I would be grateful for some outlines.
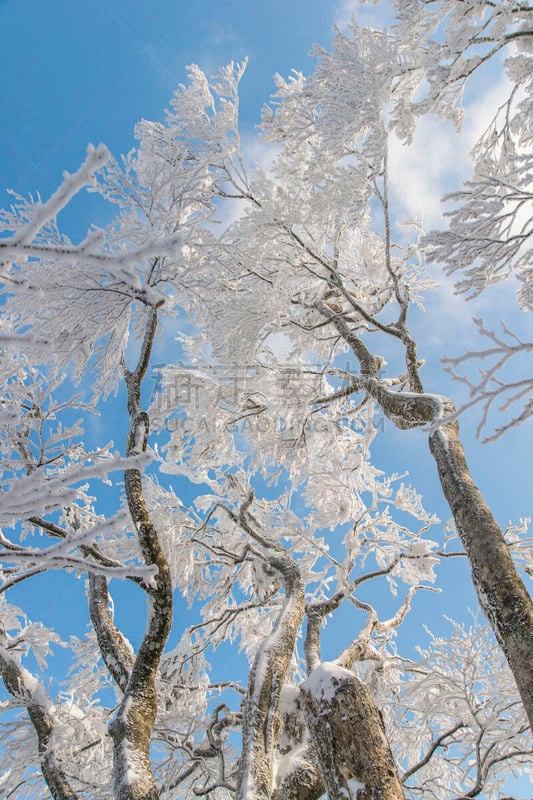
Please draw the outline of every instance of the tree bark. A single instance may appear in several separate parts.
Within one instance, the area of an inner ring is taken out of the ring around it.
[[[471,565],[472,577],[481,607],[488,618],[515,678],[532,730],[533,726],[533,604],[525,586],[517,572],[502,532],[497,524],[480,491],[472,479],[459,436],[459,427],[456,422],[444,426],[429,436],[429,447],[436,462],[443,491],[450,506],[460,538]]]
[[[284,777],[272,794],[272,800],[320,800],[325,791],[325,785],[314,747],[309,746],[304,756]]]
[[[172,617],[172,589],[169,566],[160,545],[156,528],[153,524],[144,498],[141,473],[136,469],[127,469],[124,474],[126,498],[130,514],[138,536],[145,563],[158,568],[151,585],[145,587],[148,598],[148,616],[146,632],[132,666],[117,713],[109,728],[114,747],[113,785],[116,800],[160,800],[150,761],[150,743],[157,710],[156,674],[171,627]],[[146,451],[149,429],[148,415],[141,410],[140,397],[141,384],[148,365],[157,323],[157,309],[152,307],[146,329],[137,366],[133,373],[124,367],[130,422],[126,451],[128,457]],[[108,633],[114,633],[109,627]]]
[[[273,767],[274,749],[280,722],[278,711],[280,693],[291,661],[297,632],[302,622],[305,610],[304,585],[297,566],[289,556],[281,553],[270,557],[270,563],[281,575],[286,595],[285,603],[272,632],[259,649],[250,672],[247,697],[245,703],[242,738],[243,742],[236,796],[239,800],[271,800],[273,781]]]
[[[404,800],[404,793],[392,756],[380,714],[368,689],[352,672],[334,664],[324,663],[315,669],[301,687],[305,713],[318,758],[329,800]]]
[[[503,534],[470,473],[459,434],[458,421],[447,421],[455,415],[455,407],[449,398],[422,392],[420,381],[414,392],[392,391],[379,377],[380,361],[370,353],[363,341],[338,317],[332,318],[329,313],[330,321],[353,351],[360,364],[362,374],[353,378],[352,390],[366,392],[378,402],[385,415],[401,430],[427,425],[434,426],[429,436],[429,447],[436,464],[444,494],[452,512],[458,533],[470,563],[473,582],[481,608],[486,616],[505,655],[514,677],[532,730],[533,724],[533,602],[513,562]]]
[[[134,663],[134,654],[130,644],[125,638],[113,622],[109,608],[109,597],[106,577],[99,575],[89,574],[89,608],[91,620],[96,634],[100,652],[108,670],[122,692],[125,691]]]
[[[78,794],[71,787],[61,765],[57,760],[53,743],[54,723],[52,703],[46,696],[44,689],[38,681],[22,666],[4,646],[0,643],[0,671],[7,690],[16,698],[26,705],[29,716],[37,735],[39,755],[42,773],[52,797],[56,800],[79,800]],[[5,641],[6,634],[0,631],[0,638]]]
[[[325,791],[325,787],[315,747],[311,739],[303,708],[302,692],[295,686],[284,686],[281,694],[280,711],[280,729],[276,749],[276,755],[274,767],[275,776],[272,800],[319,800]]]
[[[459,434],[458,421],[439,423],[439,419],[445,419],[455,413],[454,405],[449,399],[435,395],[393,392],[382,384],[376,377],[363,380],[369,394],[378,400],[385,414],[400,428],[408,428],[433,423],[439,426],[429,435],[429,447],[436,464],[443,491],[452,512],[457,530],[471,566],[473,583],[482,609],[490,623],[512,671],[532,730],[533,721],[533,603],[515,567],[503,534],[470,473]]]

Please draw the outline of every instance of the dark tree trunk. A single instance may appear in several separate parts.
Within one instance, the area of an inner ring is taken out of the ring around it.
[[[318,757],[329,800],[404,800],[403,788],[398,776],[380,713],[367,687],[350,671],[336,665],[324,663],[314,670],[301,687],[306,717]]]

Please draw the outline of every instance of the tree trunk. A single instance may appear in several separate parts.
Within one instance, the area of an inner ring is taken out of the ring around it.
[[[89,574],[89,608],[91,620],[96,634],[99,647],[102,658],[112,677],[122,692],[125,692],[134,664],[134,654],[130,644],[115,625],[110,612],[107,579],[100,575]]]
[[[141,476],[138,470],[125,470],[125,484],[128,503],[145,555],[146,563],[156,564],[158,572],[154,579],[154,586],[148,589],[149,605],[147,629],[137,655],[116,716],[108,728],[114,744],[114,783],[116,800],[158,800],[159,796],[150,763],[150,743],[157,710],[157,698],[155,680],[161,656],[170,631],[172,616],[172,591],[168,565],[160,547],[156,531],[151,522],[143,497]]]
[[[0,670],[6,689],[26,707],[37,736],[41,770],[51,795],[56,800],[79,800],[78,795],[72,788],[66,776],[60,759],[56,758],[56,753],[54,745],[54,708],[52,703],[46,695],[43,687],[18,661],[4,645],[7,644],[7,636],[4,631],[0,630]]]
[[[482,608],[492,627],[513,673],[532,729],[533,725],[533,604],[525,586],[517,572],[503,535],[481,493],[471,477],[459,435],[457,422],[444,426],[430,435],[429,447],[436,462],[442,487],[453,514],[457,529],[471,566],[473,582]]]
[[[458,422],[441,423],[429,436],[429,447],[437,466],[442,487],[471,566],[473,583],[482,609],[490,623],[512,671],[532,729],[533,723],[533,603],[511,557],[504,536],[471,476],[460,439]],[[448,399],[437,395],[395,392],[387,388],[375,376],[364,380],[364,387],[379,403],[385,414],[400,428],[410,428],[433,423],[438,426],[440,420],[455,414],[454,404]]]
[[[274,764],[275,779],[272,800],[319,800],[326,791],[315,747],[311,739],[303,708],[303,697],[299,688],[292,685],[285,685],[282,690],[280,702],[280,729],[276,749],[276,756]]]
[[[148,616],[145,634],[132,666],[116,716],[109,728],[114,747],[113,781],[116,800],[159,800],[159,792],[155,783],[150,761],[150,743],[157,710],[156,675],[172,623],[172,587],[169,566],[159,542],[158,533],[151,519],[144,496],[141,473],[136,469],[127,469],[124,474],[126,499],[146,565],[153,565],[158,570],[150,585],[145,587],[148,600]],[[132,372],[124,367],[130,422],[126,451],[127,457],[146,451],[149,429],[149,418],[140,405],[141,384],[148,365],[157,323],[157,308],[153,308],[146,328],[137,368]],[[130,663],[124,643],[116,635],[100,607],[101,620],[109,635],[102,639],[105,657],[107,647],[124,646],[125,661]],[[131,665],[126,662],[123,666],[128,673]]]
[[[280,553],[270,557],[271,566],[280,573],[286,594],[284,605],[272,632],[258,650],[250,674],[243,721],[242,750],[236,796],[238,800],[271,800],[273,784],[273,766],[274,752],[280,721],[278,710],[280,694],[292,657],[296,635],[304,617],[305,607],[304,585],[297,567],[289,556]]]
[[[352,331],[340,317],[334,317],[322,306],[316,306],[329,319],[349,346],[360,363],[361,375],[353,380],[351,391],[365,391],[378,402],[385,415],[400,429],[407,429],[428,425],[435,426],[429,437],[430,450],[435,460],[443,490],[453,515],[457,529],[471,566],[473,582],[481,608],[488,619],[513,673],[530,725],[533,731],[533,603],[510,555],[504,536],[471,476],[459,436],[458,421],[446,422],[456,411],[452,402],[444,396],[424,393],[417,375],[411,392],[392,391],[378,376],[382,361],[370,353],[363,341]],[[416,360],[410,366],[415,369]]]
[[[324,663],[315,669],[301,687],[306,717],[316,749],[329,800],[404,800],[404,794],[391,753],[381,716],[367,687],[350,671],[331,663]]]
[[[316,754],[313,748],[309,748],[303,761],[297,763],[284,777],[280,784],[275,789],[272,794],[272,800],[320,800],[325,791],[324,781],[318,764],[312,760]]]

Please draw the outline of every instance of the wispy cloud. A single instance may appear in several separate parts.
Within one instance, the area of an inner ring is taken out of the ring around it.
[[[341,0],[335,9],[333,22],[339,29],[343,30],[347,28],[353,20],[361,27],[368,27],[378,29],[382,29],[393,22],[394,16],[387,2],[379,3],[366,3],[362,4],[360,0]]]
[[[468,152],[459,143],[460,134],[455,134],[450,123],[440,123],[432,118],[422,118],[418,124],[411,145],[404,145],[393,135],[390,140],[390,151],[389,155],[391,192],[395,213],[418,219],[426,230],[442,223],[444,210],[441,201],[442,194],[461,185],[461,179],[467,176],[469,168]]]
[[[444,194],[461,189],[463,182],[470,176],[472,167],[470,151],[481,134],[487,128],[497,109],[509,95],[511,85],[503,75],[490,92],[484,92],[480,99],[473,99],[465,105],[465,122],[460,131],[456,131],[451,123],[440,121],[432,117],[424,117],[418,123],[412,144],[408,146],[401,143],[394,135],[390,139],[391,190],[396,210],[404,207],[406,216],[420,219],[425,230],[443,226],[446,206],[440,201]]]
[[[208,76],[218,73],[222,64],[227,63],[231,60],[240,60],[249,54],[240,36],[231,25],[218,19],[213,19],[210,24],[209,29],[202,48],[197,57],[197,62]]]

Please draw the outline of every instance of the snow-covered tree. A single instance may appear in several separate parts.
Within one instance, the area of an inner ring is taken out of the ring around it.
[[[238,87],[245,65],[230,64],[210,81],[196,66],[175,93],[164,123],[139,123],[136,149],[118,162],[102,147],[89,149],[86,161],[47,201],[20,198],[2,215],[1,272],[5,295],[0,343],[2,365],[0,539],[2,558],[0,670],[6,691],[1,726],[0,783],[5,798],[152,800],[195,797],[276,800],[403,798],[502,797],[507,776],[532,769],[528,724],[533,719],[532,605],[518,570],[531,559],[523,522],[502,533],[468,471],[452,400],[425,391],[411,318],[435,283],[427,276],[419,231],[402,238],[389,197],[388,140],[393,134],[408,138],[419,114],[453,112],[458,87],[479,64],[452,75],[447,68],[454,53],[465,61],[474,29],[461,28],[465,41],[436,35],[431,3],[398,2],[400,26],[387,33],[353,27],[349,35],[337,33],[330,51],[318,49],[315,74],[277,80],[277,92],[260,126],[272,158],[268,173],[247,163],[238,134]],[[397,636],[418,593],[434,591],[438,562],[451,557],[470,562],[474,586],[490,627],[448,622],[449,638],[427,633],[414,659]],[[378,409],[401,430],[423,427],[452,514],[452,524],[443,527],[405,475],[387,474],[372,461]],[[91,628],[66,641],[8,600],[8,590],[58,568],[84,576]],[[58,215],[85,186],[109,203],[111,221],[76,245],[58,228]],[[109,583],[122,580],[147,601],[138,646],[120,629]],[[70,673],[47,689],[47,657],[60,645],[72,650]],[[490,3],[459,4],[489,7],[491,42],[523,28],[521,16],[500,19]],[[190,617],[173,619],[173,599],[186,598]],[[325,660],[323,634],[329,617],[336,633]],[[520,161],[528,139],[509,122]],[[427,68],[436,47],[443,67],[434,74]],[[235,670],[217,653],[234,647]],[[108,443],[122,424],[126,443]],[[415,93],[426,78],[428,95],[422,102]],[[523,260],[515,265],[526,284]],[[456,536],[464,549],[449,549]]]
[[[456,201],[456,205],[446,213],[450,221],[447,229],[431,232],[427,239],[430,258],[443,265],[448,274],[462,274],[456,290],[474,298],[490,286],[512,277],[517,284],[516,295],[519,308],[528,314],[533,310],[533,280],[531,243],[533,212],[532,176],[533,44],[533,13],[529,3],[518,0],[448,0],[423,3],[406,0],[391,0],[399,15],[395,32],[404,47],[409,49],[409,65],[397,88],[401,98],[396,107],[395,125],[400,136],[409,139],[419,115],[430,112],[460,125],[463,115],[462,100],[467,83],[496,62],[503,65],[508,82],[508,94],[500,106],[493,108],[493,117],[473,148],[473,172],[462,189],[451,193],[444,199]],[[533,343],[522,339],[504,326],[500,335],[480,320],[477,325],[489,346],[456,357],[446,354],[450,373],[469,387],[470,397],[465,406],[479,404],[482,408],[479,432],[493,424],[494,430],[486,435],[487,440],[496,438],[510,428],[523,422],[533,413],[532,378],[525,370]],[[519,375],[509,376],[509,364],[521,360]],[[475,377],[460,372],[463,366],[478,368]],[[501,414],[491,421],[488,416],[497,406]]]

